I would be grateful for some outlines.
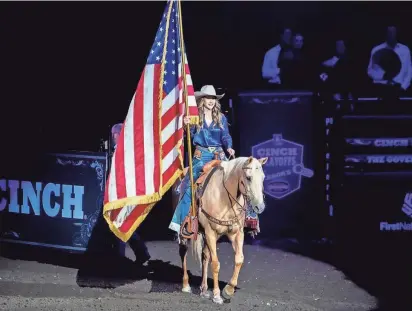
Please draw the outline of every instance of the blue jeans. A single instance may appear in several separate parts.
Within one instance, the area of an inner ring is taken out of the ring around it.
[[[190,177],[188,173],[183,179],[181,183],[180,188],[181,193],[180,200],[177,206],[171,222],[168,228],[179,233],[180,231],[180,227],[183,222],[185,218],[189,213],[190,208],[191,204],[191,192]],[[206,148],[202,148],[196,147],[202,154],[198,157],[194,156],[192,161],[193,173],[193,180],[196,181],[201,174],[203,166],[209,162],[215,159],[215,152],[223,153],[223,149],[217,148],[212,152]],[[222,160],[227,160],[226,157]]]

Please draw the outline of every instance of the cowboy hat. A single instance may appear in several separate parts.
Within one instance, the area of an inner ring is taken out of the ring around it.
[[[226,94],[218,95],[217,96],[216,92],[215,88],[211,85],[206,85],[202,87],[201,90],[194,93],[196,99],[207,96],[212,96],[219,100],[220,99]]]

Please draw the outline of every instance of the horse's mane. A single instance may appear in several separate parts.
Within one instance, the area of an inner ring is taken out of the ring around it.
[[[224,170],[225,182],[231,175],[231,173],[239,170],[243,167],[244,163],[248,160],[248,157],[238,157],[238,158],[228,161],[222,161],[221,164]]]

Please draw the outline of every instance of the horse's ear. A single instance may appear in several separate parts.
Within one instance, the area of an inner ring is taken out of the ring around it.
[[[261,158],[257,160],[261,163],[262,167],[265,163],[266,165],[266,163],[268,159],[268,157],[264,157],[266,158]]]
[[[253,156],[251,156],[247,159],[246,163],[247,161],[247,164],[250,164],[253,160]]]

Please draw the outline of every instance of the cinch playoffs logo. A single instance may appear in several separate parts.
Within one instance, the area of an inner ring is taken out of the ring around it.
[[[263,167],[266,176],[264,184],[264,190],[265,194],[277,199],[283,198],[300,189],[302,176],[309,178],[311,178],[314,174],[312,170],[304,167],[303,162],[303,156],[304,146],[294,142],[283,139],[282,134],[274,134],[273,139],[263,142],[252,147],[252,155],[257,158],[268,157],[268,161]]]

